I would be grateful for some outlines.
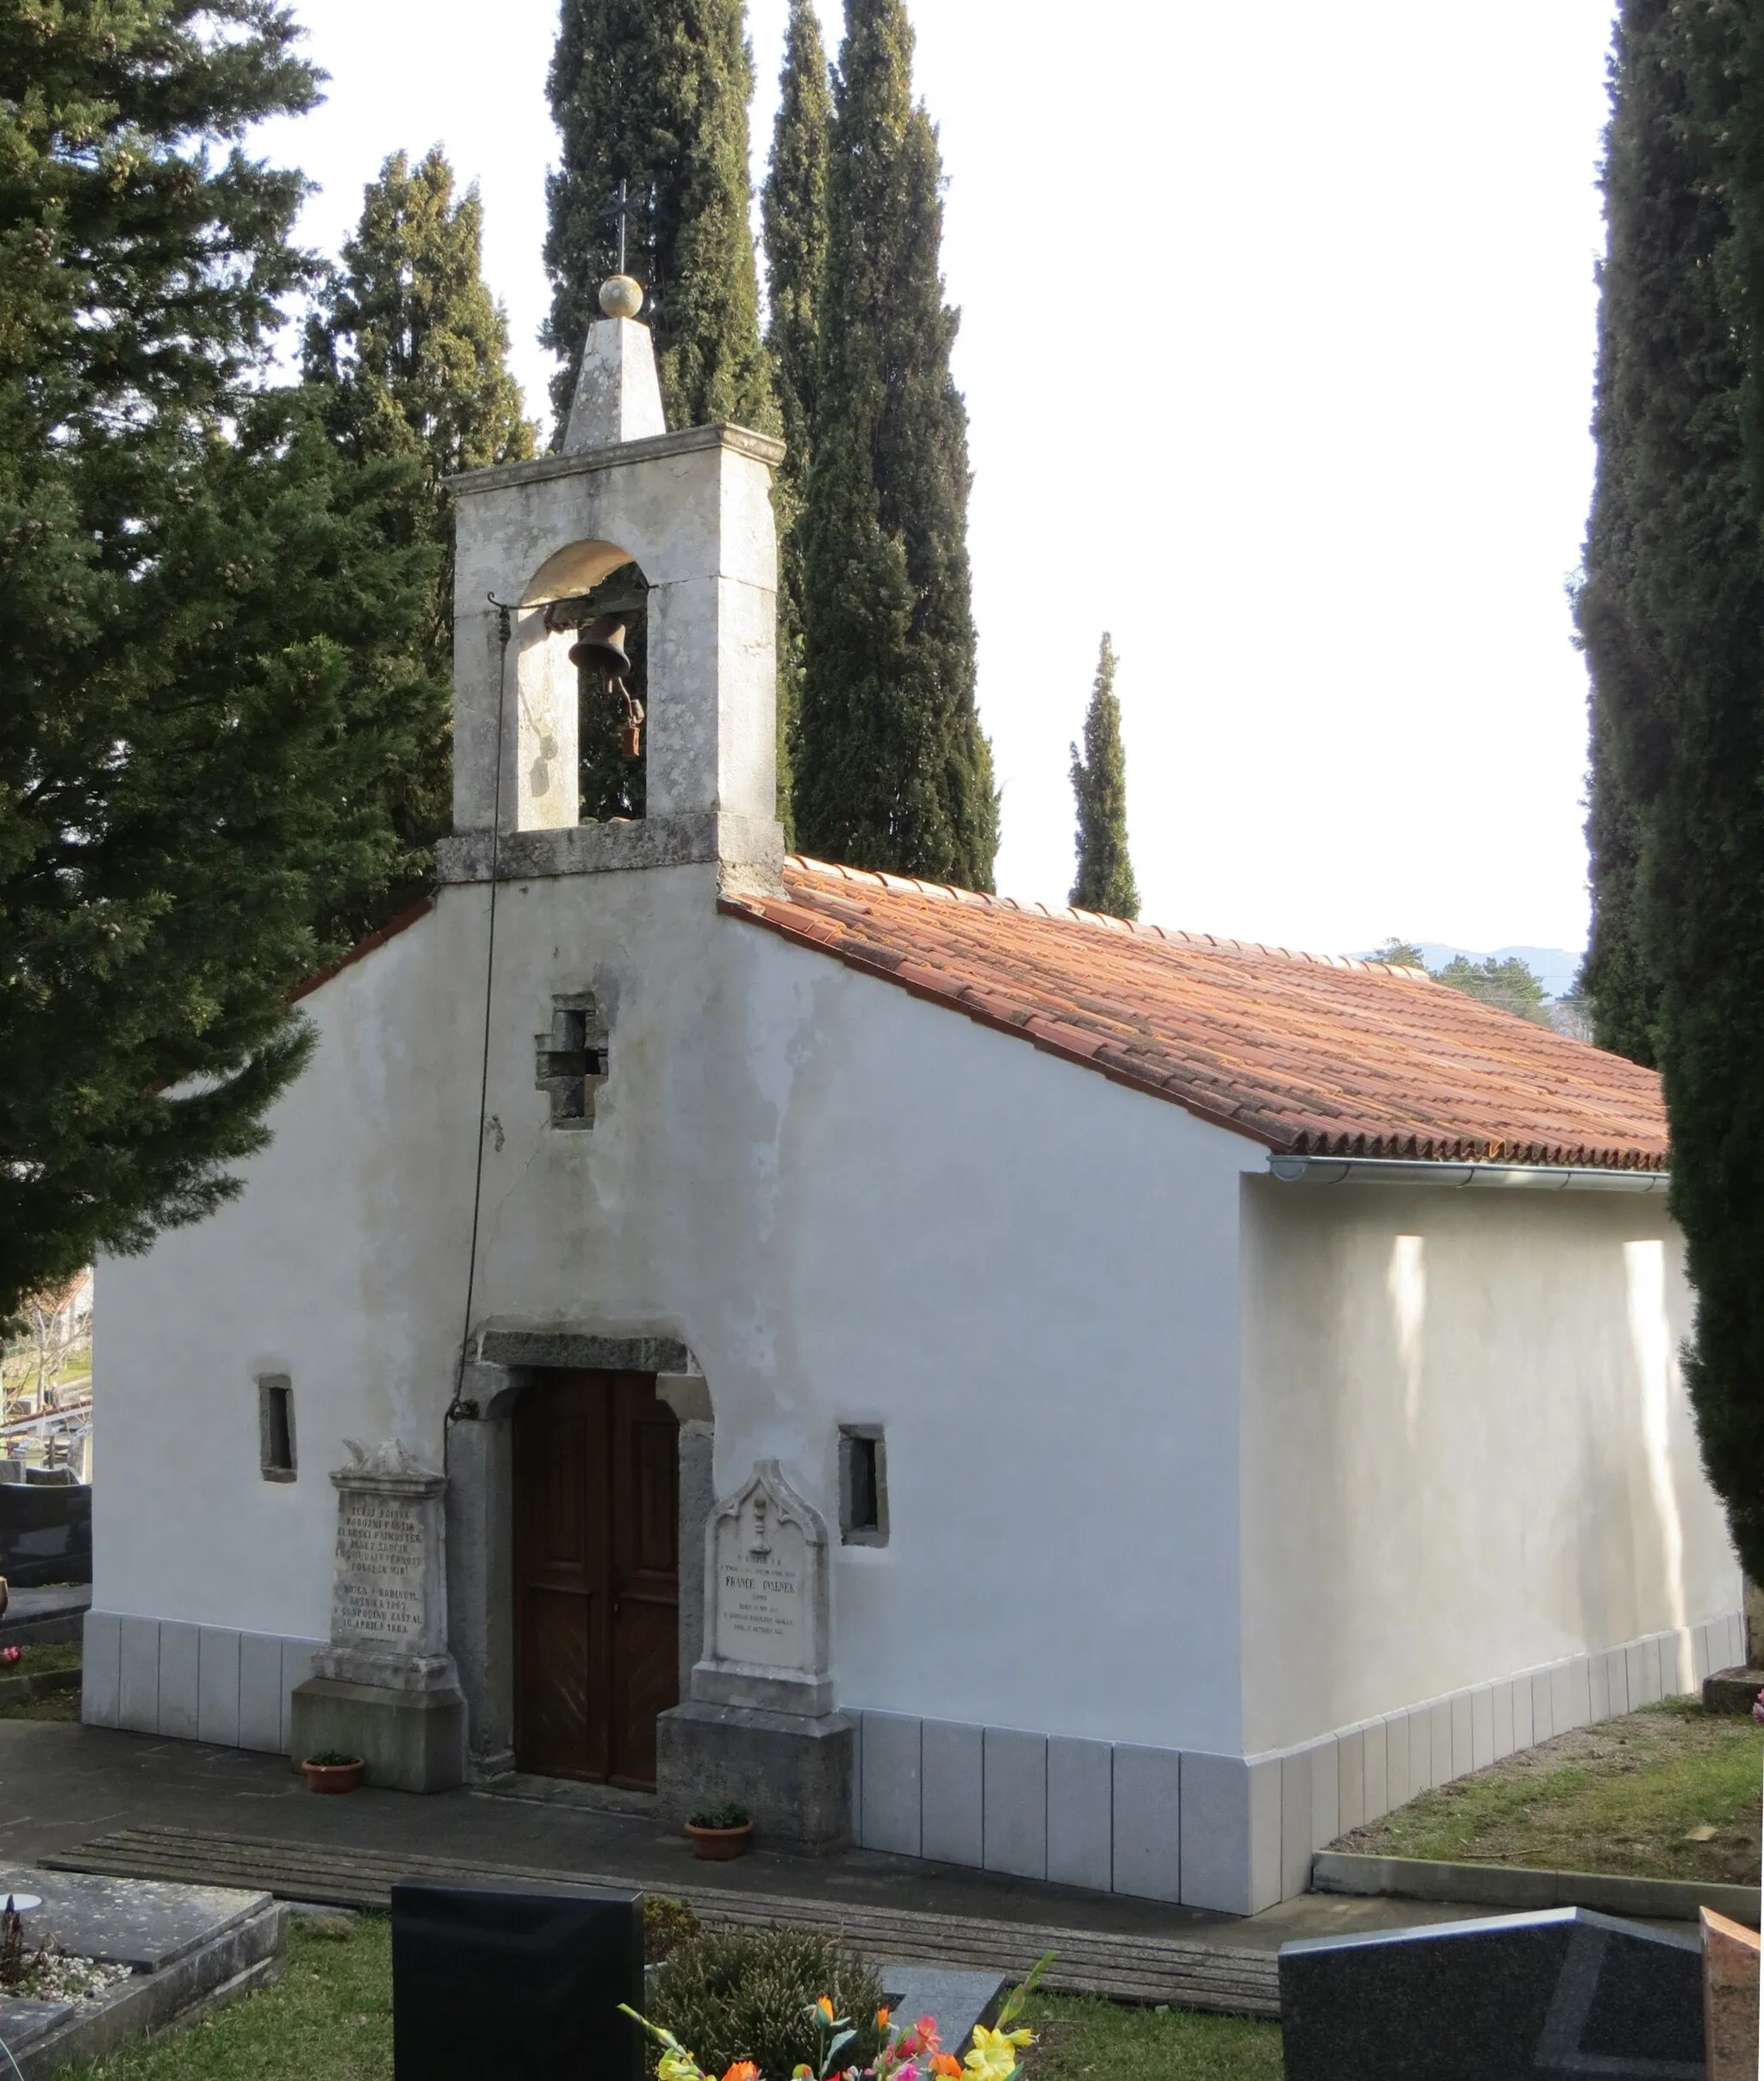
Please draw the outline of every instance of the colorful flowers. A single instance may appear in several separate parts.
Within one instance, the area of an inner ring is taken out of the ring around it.
[[[1020,2068],[1019,2053],[1034,2041],[1030,2029],[1016,2025],[1028,1997],[1053,1954],[1049,1954],[1005,2000],[996,2027],[976,2026],[971,2047],[962,2060],[941,2048],[936,2019],[925,2016],[904,2030],[893,2022],[886,2007],[876,2011],[875,2024],[886,2041],[872,2066],[835,2066],[837,2058],[856,2034],[846,2019],[836,2016],[830,1999],[821,1996],[805,2012],[826,2041],[818,2070],[798,2063],[790,2081],[1013,2081]],[[713,2081],[674,2034],[625,2007],[623,2012],[632,2016],[662,2047],[656,2068],[657,2081]],[[753,2061],[743,2058],[729,2067],[720,2081],[766,2081]]]

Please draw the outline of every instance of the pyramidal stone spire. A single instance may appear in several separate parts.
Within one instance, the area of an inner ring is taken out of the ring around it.
[[[649,330],[636,320],[644,294],[640,284],[623,275],[610,277],[599,289],[599,303],[606,315],[589,327],[580,373],[562,446],[565,454],[661,435],[667,431]]]

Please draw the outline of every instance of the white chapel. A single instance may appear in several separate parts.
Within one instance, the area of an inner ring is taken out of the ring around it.
[[[1682,1689],[1742,1655],[1740,1571],[1701,1466],[1676,1354],[1691,1323],[1655,1078],[1403,970],[1166,932],[785,855],[774,808],[775,441],[730,426],[665,432],[646,329],[613,315],[595,326],[562,452],[458,480],[454,824],[431,897],[301,992],[319,1044],[232,1205],[97,1274],[94,1378],[102,1430],[84,1711],[95,1723],[276,1752],[353,1742],[381,1781],[417,1791],[527,1772],[652,1793],[664,1818],[733,1797],[773,1842],[887,1851],[1245,1914],[1304,1888],[1314,1848],[1419,1792],[1568,1728]],[[631,564],[643,581],[644,816],[579,821],[577,707],[584,652],[617,666],[620,636],[567,611]]]

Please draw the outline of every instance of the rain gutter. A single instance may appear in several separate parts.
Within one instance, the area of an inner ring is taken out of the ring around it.
[[[1665,1171],[1492,1163],[1286,1155],[1270,1154],[1269,1168],[1272,1176],[1282,1183],[1315,1185],[1352,1183],[1429,1185],[1437,1187],[1519,1189],[1549,1191],[1582,1190],[1664,1194],[1670,1186],[1670,1174]]]

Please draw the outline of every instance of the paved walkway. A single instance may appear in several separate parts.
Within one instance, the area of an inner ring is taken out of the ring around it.
[[[1270,1951],[1289,1939],[1463,1918],[1480,1911],[1452,1905],[1308,1895],[1249,1920],[856,1849],[817,1859],[758,1848],[741,1861],[716,1867],[694,1860],[685,1841],[648,1818],[463,1790],[423,1797],[366,1788],[344,1799],[313,1798],[284,1760],[237,1750],[64,1724],[0,1720],[0,1863],[33,1863],[127,1829],[171,1828],[352,1853],[612,1875],[651,1890],[729,1891],[823,1903],[1031,1924]]]

